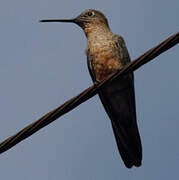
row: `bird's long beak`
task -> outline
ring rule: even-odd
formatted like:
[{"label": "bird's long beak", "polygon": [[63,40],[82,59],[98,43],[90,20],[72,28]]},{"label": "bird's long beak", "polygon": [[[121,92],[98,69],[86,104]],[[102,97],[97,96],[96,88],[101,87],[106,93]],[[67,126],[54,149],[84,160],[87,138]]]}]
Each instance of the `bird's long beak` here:
[{"label": "bird's long beak", "polygon": [[40,20],[40,22],[59,22],[72,23],[76,23],[76,19],[48,19],[46,20]]},{"label": "bird's long beak", "polygon": [[83,28],[84,23],[85,25],[85,20],[78,17],[71,19],[52,19],[40,20],[40,22],[61,22],[70,23],[74,23],[78,25]]}]

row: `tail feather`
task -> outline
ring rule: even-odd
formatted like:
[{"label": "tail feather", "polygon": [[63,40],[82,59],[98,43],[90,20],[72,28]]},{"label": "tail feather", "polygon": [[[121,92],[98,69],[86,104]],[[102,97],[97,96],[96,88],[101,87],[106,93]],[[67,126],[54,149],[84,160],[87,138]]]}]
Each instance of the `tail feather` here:
[{"label": "tail feather", "polygon": [[126,167],[131,168],[133,165],[137,167],[141,165],[142,155],[142,149],[140,137],[137,125],[136,118],[135,99],[134,88],[133,77],[130,75],[122,79],[118,79],[109,84],[99,91],[99,96],[106,111],[111,120],[112,126],[117,144],[118,148],[118,149]]}]

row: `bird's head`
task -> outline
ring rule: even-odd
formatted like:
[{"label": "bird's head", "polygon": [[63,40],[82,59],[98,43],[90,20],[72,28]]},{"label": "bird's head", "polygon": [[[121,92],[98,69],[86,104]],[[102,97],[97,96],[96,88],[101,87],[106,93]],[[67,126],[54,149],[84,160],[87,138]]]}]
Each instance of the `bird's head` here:
[{"label": "bird's head", "polygon": [[104,14],[99,11],[92,9],[90,9],[83,12],[78,16],[76,18],[68,19],[54,19],[40,20],[40,22],[59,22],[74,23],[80,26],[84,31],[87,34],[92,31],[94,30],[92,29],[100,28],[100,27],[109,29],[109,27],[107,19],[104,15]]}]

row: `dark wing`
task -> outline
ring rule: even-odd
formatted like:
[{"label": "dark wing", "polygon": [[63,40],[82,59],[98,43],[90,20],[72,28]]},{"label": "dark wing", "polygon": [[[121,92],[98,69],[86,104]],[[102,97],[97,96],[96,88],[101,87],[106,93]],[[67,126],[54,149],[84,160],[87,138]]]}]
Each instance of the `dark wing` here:
[{"label": "dark wing", "polygon": [[[142,150],[140,137],[137,125],[136,118],[135,96],[134,87],[134,81],[133,74],[120,78],[118,78],[99,91],[99,96],[106,111],[111,120],[114,133],[118,148],[118,149],[126,167],[130,168],[134,165],[135,166],[140,166],[142,158]],[[116,41],[117,45],[120,55],[120,62],[123,62],[124,65],[131,61],[126,47],[123,39],[118,36],[118,40]],[[91,62],[88,56],[88,67],[93,80],[95,81],[94,71],[90,62]]]}]

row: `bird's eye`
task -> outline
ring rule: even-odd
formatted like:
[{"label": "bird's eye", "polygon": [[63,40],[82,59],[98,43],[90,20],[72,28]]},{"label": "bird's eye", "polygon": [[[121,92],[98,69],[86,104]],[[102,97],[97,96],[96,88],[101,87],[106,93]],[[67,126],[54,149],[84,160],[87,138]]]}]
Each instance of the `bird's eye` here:
[{"label": "bird's eye", "polygon": [[93,16],[94,13],[92,12],[88,12],[87,15],[89,16]]}]

